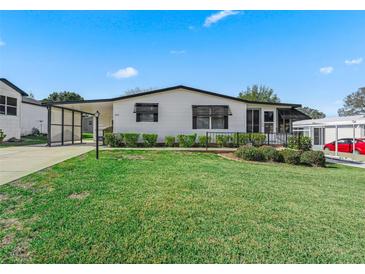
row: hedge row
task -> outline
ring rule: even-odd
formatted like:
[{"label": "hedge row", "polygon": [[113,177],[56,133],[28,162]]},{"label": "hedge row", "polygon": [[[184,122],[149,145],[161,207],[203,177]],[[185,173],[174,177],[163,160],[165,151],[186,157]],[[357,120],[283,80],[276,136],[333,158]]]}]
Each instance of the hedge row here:
[{"label": "hedge row", "polygon": [[290,164],[297,165],[302,164],[310,166],[323,167],[325,166],[325,157],[322,151],[301,151],[297,150],[289,149],[278,150],[272,147],[268,146],[255,147],[253,146],[241,146],[236,152],[236,156],[245,160],[252,161],[261,161],[284,162]]},{"label": "hedge row", "polygon": [[[112,147],[121,147],[119,146],[135,147],[139,145],[139,141],[141,137],[144,145],[148,147],[156,146],[158,135],[156,134],[149,134],[127,133],[121,133],[119,134],[108,132],[105,135],[105,144]],[[266,138],[265,134],[259,133],[242,133],[238,134],[231,135],[221,134],[216,134],[214,142],[220,147],[231,147],[238,144],[242,145],[251,144],[255,146],[259,146],[264,144]],[[181,147],[192,147],[197,144],[201,147],[205,147],[207,143],[212,143],[212,137],[203,135],[198,137],[197,134],[181,134],[176,136],[165,136],[165,146],[172,147],[177,145]]]},{"label": "hedge row", "polygon": [[[140,136],[140,134],[136,133],[124,133],[118,134],[110,133],[106,133],[105,136],[105,144],[112,147],[119,147],[123,146],[132,147],[137,147]],[[143,144],[148,147],[152,147],[156,145],[158,135],[156,134],[142,134]]]}]

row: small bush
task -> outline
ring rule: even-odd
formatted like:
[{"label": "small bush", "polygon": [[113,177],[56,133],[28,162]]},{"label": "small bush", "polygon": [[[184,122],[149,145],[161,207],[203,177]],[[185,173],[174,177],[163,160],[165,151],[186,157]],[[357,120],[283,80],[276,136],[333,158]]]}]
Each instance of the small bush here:
[{"label": "small bush", "polygon": [[31,135],[35,136],[39,136],[40,134],[40,132],[38,128],[33,127],[31,131]]},{"label": "small bush", "polygon": [[138,143],[138,141],[140,134],[136,133],[124,133],[123,136],[124,142],[127,147],[136,147]]},{"label": "small bush", "polygon": [[300,164],[301,152],[297,150],[288,149],[284,149],[280,151],[280,155],[281,154],[283,158],[285,163],[296,165],[298,165]]},{"label": "small bush", "polygon": [[173,147],[175,144],[175,137],[173,136],[165,136],[165,146],[169,147]]},{"label": "small bush", "polygon": [[152,147],[156,145],[158,136],[157,134],[142,134],[143,139],[144,143],[144,145],[148,147]]},{"label": "small bush", "polygon": [[288,139],[288,148],[295,149],[299,150],[308,151],[312,148],[311,138],[307,136],[298,135],[296,136],[290,136]]},{"label": "small bush", "polygon": [[251,133],[250,136],[250,140],[252,144],[252,145],[256,146],[260,146],[264,144],[266,139],[266,135],[261,133]]},{"label": "small bush", "polygon": [[195,134],[187,135],[181,134],[177,136],[177,140],[179,144],[180,147],[192,147],[194,146],[197,135]]},{"label": "small bush", "polygon": [[0,143],[2,143],[6,136],[3,131],[4,130],[0,129]]},{"label": "small bush", "polygon": [[204,135],[200,135],[202,136],[198,136],[198,140],[199,146],[203,147],[207,146],[206,145],[208,141],[208,145],[211,141],[211,137],[209,135],[208,137]]},{"label": "small bush", "polygon": [[300,161],[301,163],[307,165],[319,167],[324,167],[326,162],[325,156],[323,152],[321,151],[305,151],[301,154]]},{"label": "small bush", "polygon": [[245,160],[252,161],[266,161],[264,153],[259,149],[259,148],[251,146],[241,146],[241,147],[237,149],[236,153],[235,153],[237,157],[241,158]]},{"label": "small bush", "polygon": [[107,146],[114,147],[118,147],[122,145],[122,134],[105,133],[104,138],[104,142]]},{"label": "small bush", "polygon": [[226,135],[220,134],[222,135],[217,135],[216,137],[216,141],[217,145],[219,145],[221,147],[225,147],[229,146],[229,145],[232,141],[233,140],[232,136],[228,135]]},{"label": "small bush", "polygon": [[278,150],[273,147],[269,146],[262,146],[258,148],[264,155],[266,160],[268,161],[279,162],[284,162],[283,156],[282,155]]},{"label": "small bush", "polygon": [[235,143],[237,143],[237,140],[236,140],[238,137],[238,144],[241,145],[245,145],[249,143],[250,141],[250,134],[248,133],[239,133],[239,134],[235,136],[234,144]]}]

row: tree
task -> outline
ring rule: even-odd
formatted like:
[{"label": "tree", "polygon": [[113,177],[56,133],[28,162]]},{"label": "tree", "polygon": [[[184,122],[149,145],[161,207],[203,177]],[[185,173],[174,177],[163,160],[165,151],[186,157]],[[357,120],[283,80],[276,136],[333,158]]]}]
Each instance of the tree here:
[{"label": "tree", "polygon": [[256,85],[252,85],[252,87],[247,87],[246,91],[243,91],[239,93],[239,98],[251,101],[268,102],[275,103],[279,103],[280,101],[279,97],[275,94],[273,89],[269,87],[262,85],[258,86],[260,85],[254,84]]},{"label": "tree", "polygon": [[319,111],[319,110],[308,107],[301,107],[303,108],[298,108],[298,110],[306,114],[312,118],[312,119],[316,119],[325,118],[326,116],[323,112]]},{"label": "tree", "polygon": [[339,117],[340,116],[347,116],[354,115],[365,114],[365,87],[363,88],[358,89],[358,91],[354,92],[349,95],[345,97],[343,107],[338,110]]},{"label": "tree", "polygon": [[137,87],[135,88],[134,88],[124,91],[124,95],[131,95],[140,93],[145,92],[151,91],[155,89],[153,88],[146,88],[144,89]]},{"label": "tree", "polygon": [[62,102],[69,101],[83,101],[84,99],[83,97],[76,93],[74,92],[64,91],[62,92],[55,92],[51,93],[48,97],[42,100],[43,103]]}]

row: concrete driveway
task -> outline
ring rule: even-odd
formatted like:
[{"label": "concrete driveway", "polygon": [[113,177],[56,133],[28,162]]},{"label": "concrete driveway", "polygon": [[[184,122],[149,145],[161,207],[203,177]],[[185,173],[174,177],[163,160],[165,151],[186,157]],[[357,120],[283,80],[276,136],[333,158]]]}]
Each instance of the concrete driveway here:
[{"label": "concrete driveway", "polygon": [[52,147],[38,146],[9,147],[5,148],[0,148],[0,185],[7,183],[48,167],[64,161],[71,158],[85,153],[94,149],[94,146],[87,144],[82,145],[77,145]]}]

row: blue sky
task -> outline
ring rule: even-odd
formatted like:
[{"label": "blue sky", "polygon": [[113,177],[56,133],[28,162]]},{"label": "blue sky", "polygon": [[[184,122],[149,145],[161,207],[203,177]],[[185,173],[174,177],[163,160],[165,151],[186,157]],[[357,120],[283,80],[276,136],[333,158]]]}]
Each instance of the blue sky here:
[{"label": "blue sky", "polygon": [[39,99],[46,97],[50,92],[67,90],[78,92],[87,99],[106,98],[122,95],[124,91],[135,87],[146,88],[161,88],[173,85],[182,84],[235,96],[247,86],[255,83],[268,85],[274,89],[283,102],[292,102],[318,108],[328,115],[335,115],[345,96],[365,85],[365,31],[365,12],[354,11],[210,11],[13,11],[0,11],[0,77],[5,77],[26,91],[31,92]]}]

